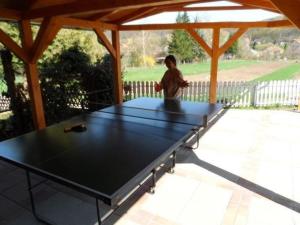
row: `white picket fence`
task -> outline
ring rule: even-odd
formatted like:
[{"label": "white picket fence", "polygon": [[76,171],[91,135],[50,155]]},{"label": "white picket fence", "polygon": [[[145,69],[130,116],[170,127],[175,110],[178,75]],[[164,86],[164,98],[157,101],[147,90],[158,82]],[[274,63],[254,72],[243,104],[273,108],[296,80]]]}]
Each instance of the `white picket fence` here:
[{"label": "white picket fence", "polygon": [[[300,96],[300,80],[281,80],[277,81],[252,82],[240,81],[217,82],[217,96],[218,102],[227,103],[234,107],[265,106],[271,106],[278,105],[287,106],[298,105]],[[125,98],[129,100],[139,97],[163,97],[163,92],[156,93],[154,89],[154,81],[131,81],[129,82],[124,82],[124,86]],[[184,89],[182,98],[183,100],[204,102],[208,102],[209,92],[209,82],[205,81],[200,81],[198,82],[190,82],[189,87]]]},{"label": "white picket fence", "polygon": [[3,112],[9,111],[10,109],[10,99],[6,97],[0,95],[0,113]]}]

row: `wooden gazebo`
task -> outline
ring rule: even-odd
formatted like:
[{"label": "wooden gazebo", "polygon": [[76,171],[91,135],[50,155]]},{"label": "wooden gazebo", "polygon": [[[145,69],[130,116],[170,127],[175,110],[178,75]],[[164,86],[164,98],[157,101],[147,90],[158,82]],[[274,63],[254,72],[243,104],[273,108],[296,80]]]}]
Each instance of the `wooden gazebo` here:
[{"label": "wooden gazebo", "polygon": [[[185,29],[199,43],[211,58],[210,96],[209,100],[213,103],[216,102],[216,91],[218,64],[218,59],[240,36],[246,32],[248,28],[261,27],[278,27],[295,26],[300,28],[300,0],[229,0],[240,5],[234,6],[202,7],[187,7],[188,5],[197,3],[212,2],[212,0],[101,0],[90,0],[86,1],[72,0],[29,0],[25,1],[13,0],[2,0],[0,3],[0,16],[1,20],[15,21],[19,24],[22,46],[20,46],[15,42],[4,32],[0,29],[0,41],[19,58],[24,62],[26,68],[27,80],[32,103],[34,123],[37,129],[41,129],[46,126],[39,82],[39,78],[37,66],[37,61],[54,38],[61,28],[81,28],[94,30],[102,44],[103,44],[114,58],[114,92],[116,103],[120,103],[123,99],[123,94],[121,74],[120,43],[120,31],[140,30]],[[287,19],[277,21],[249,22],[222,22],[200,23],[163,24],[133,25],[122,25],[125,23],[142,18],[164,12],[181,11],[238,10],[243,10],[246,9],[262,9],[283,14]],[[238,28],[237,32],[222,46],[219,45],[220,30],[223,28]],[[213,39],[211,47],[200,37],[194,29],[213,29]],[[31,25],[32,22],[40,24],[40,28],[37,37],[33,40]],[[109,29],[112,34],[111,42],[104,32]]]}]

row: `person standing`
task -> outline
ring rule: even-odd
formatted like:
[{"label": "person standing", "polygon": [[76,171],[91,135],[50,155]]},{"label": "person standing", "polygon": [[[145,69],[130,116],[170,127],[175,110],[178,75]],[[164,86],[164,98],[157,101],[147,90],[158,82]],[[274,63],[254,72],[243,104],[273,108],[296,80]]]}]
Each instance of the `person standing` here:
[{"label": "person standing", "polygon": [[189,85],[187,81],[183,80],[183,77],[181,72],[177,67],[176,59],[173,55],[169,55],[165,58],[164,62],[167,68],[168,68],[166,72],[164,74],[160,82],[160,83],[155,82],[155,91],[159,92],[163,90],[165,99],[179,99],[182,95],[182,89],[188,87]]}]

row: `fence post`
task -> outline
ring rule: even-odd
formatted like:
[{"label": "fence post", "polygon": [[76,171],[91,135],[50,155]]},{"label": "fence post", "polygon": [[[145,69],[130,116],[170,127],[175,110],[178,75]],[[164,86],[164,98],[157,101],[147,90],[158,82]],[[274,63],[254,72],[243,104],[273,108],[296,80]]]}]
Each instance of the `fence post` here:
[{"label": "fence post", "polygon": [[250,98],[251,98],[250,102],[250,106],[251,106],[255,107],[256,105],[257,88],[257,83],[255,82],[254,84],[253,82],[250,88],[251,94]]}]

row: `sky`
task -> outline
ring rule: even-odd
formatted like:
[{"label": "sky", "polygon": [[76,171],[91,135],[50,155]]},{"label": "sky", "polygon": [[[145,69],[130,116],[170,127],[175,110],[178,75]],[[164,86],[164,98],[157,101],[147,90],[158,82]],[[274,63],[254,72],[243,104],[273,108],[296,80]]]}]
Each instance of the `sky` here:
[{"label": "sky", "polygon": [[[235,10],[233,11],[215,11],[187,12],[192,22],[196,17],[201,21],[209,22],[230,21],[258,21],[270,19],[280,15],[269,11],[261,10]],[[174,23],[176,18],[178,14],[177,12],[166,12],[168,13],[163,13],[152,16],[142,19],[131,22],[127,24],[153,24],[170,23]],[[200,6],[236,6],[240,5],[229,2],[225,1],[219,1],[221,2],[216,2],[196,4],[190,5],[187,7]]]}]

